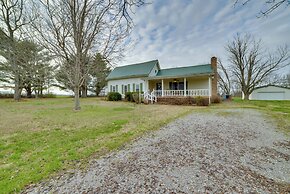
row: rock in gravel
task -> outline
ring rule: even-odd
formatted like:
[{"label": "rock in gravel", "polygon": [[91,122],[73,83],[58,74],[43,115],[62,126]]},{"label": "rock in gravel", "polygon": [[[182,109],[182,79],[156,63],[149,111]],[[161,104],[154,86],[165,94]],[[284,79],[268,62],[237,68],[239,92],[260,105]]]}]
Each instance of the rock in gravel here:
[{"label": "rock in gravel", "polygon": [[86,171],[75,169],[74,174],[68,173],[48,181],[40,183],[22,192],[27,193],[290,193],[290,144],[288,139],[278,132],[273,124],[265,120],[262,114],[256,111],[248,109],[237,109],[235,110],[226,110],[228,114],[220,114],[220,110],[215,110],[204,113],[193,113],[185,117],[178,119],[164,127],[136,141],[122,150],[92,161],[89,167]]}]

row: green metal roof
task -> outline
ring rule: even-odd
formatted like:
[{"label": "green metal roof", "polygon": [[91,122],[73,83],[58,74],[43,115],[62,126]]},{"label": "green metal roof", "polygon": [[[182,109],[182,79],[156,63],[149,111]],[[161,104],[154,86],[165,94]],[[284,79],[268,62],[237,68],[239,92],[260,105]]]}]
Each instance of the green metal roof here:
[{"label": "green metal roof", "polygon": [[154,66],[157,65],[159,69],[159,64],[158,60],[154,60],[152,61],[151,61],[135,64],[117,67],[110,73],[106,79],[108,80],[119,79],[129,78],[136,77],[148,77],[149,75],[149,74]]},{"label": "green metal roof", "polygon": [[155,65],[157,65],[159,70],[156,76],[151,76],[152,79],[164,77],[179,77],[183,76],[184,77],[196,75],[212,74],[214,71],[211,66],[210,64],[199,65],[193,66],[183,67],[179,67],[160,70],[162,69],[160,69],[158,60],[152,60],[154,61],[149,61],[147,62],[117,67],[112,71],[106,79],[108,80],[119,79],[131,78],[138,77],[148,77],[151,71]]},{"label": "green metal roof", "polygon": [[185,67],[180,67],[167,69],[159,70],[159,71],[156,77],[173,77],[184,76],[188,76],[202,74],[209,74],[214,73],[214,72],[210,64],[204,64],[206,65],[201,65]]}]

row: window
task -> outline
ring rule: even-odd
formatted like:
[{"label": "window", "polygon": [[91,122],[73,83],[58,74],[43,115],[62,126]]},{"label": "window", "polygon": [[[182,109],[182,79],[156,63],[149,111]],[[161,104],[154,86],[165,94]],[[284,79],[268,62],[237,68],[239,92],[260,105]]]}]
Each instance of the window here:
[{"label": "window", "polygon": [[184,82],[169,82],[169,86],[170,90],[184,90]]},{"label": "window", "polygon": [[112,86],[112,92],[116,92],[116,87],[114,86]]},{"label": "window", "polygon": [[140,83],[140,91],[143,92],[143,83]]},{"label": "window", "polygon": [[130,84],[128,84],[128,92],[132,91],[130,89]]},{"label": "window", "polygon": [[184,82],[179,82],[178,85],[178,89],[180,90],[184,90]]},{"label": "window", "polygon": [[135,91],[138,92],[140,91],[139,86],[139,84],[136,84],[136,86]]},{"label": "window", "polygon": [[124,91],[125,93],[128,92],[128,86],[126,85],[124,85]]}]

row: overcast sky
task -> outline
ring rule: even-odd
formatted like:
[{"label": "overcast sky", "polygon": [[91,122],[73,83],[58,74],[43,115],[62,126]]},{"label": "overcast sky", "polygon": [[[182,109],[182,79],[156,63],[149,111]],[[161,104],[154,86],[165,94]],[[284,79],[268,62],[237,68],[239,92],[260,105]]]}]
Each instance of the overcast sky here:
[{"label": "overcast sky", "polygon": [[238,33],[249,33],[253,35],[257,38],[261,38],[266,48],[273,49],[280,45],[287,44],[290,46],[290,6],[286,7],[284,5],[267,17],[257,18],[258,13],[263,7],[263,1],[250,1],[247,5],[243,6],[239,5],[234,7],[234,0],[152,0],[152,4],[139,8],[133,16],[135,27],[131,36],[133,40],[137,41],[135,47],[128,52],[124,60],[117,64],[122,65],[158,59],[162,68],[186,66],[209,63],[211,56],[216,56],[226,62],[226,53],[224,47],[227,42],[233,39],[234,35]]}]

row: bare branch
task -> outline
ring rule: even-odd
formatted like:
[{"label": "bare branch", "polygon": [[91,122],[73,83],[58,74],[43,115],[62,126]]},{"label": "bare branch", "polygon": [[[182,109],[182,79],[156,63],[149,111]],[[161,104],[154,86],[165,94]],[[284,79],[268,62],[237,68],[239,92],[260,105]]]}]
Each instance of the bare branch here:
[{"label": "bare branch", "polygon": [[287,46],[279,47],[275,53],[271,53],[267,55],[263,54],[266,52],[262,50],[261,41],[256,41],[253,37],[248,35],[242,36],[238,34],[235,38],[233,42],[228,43],[226,47],[229,55],[229,59],[230,65],[229,69],[231,73],[235,76],[239,83],[243,92],[247,98],[257,86],[258,86],[266,79],[270,77],[273,73],[290,64],[290,54],[289,50]]},{"label": "bare branch", "polygon": [[41,3],[42,16],[32,25],[35,33],[41,38],[39,41],[57,57],[62,69],[66,70],[64,74],[75,92],[75,109],[80,110],[79,99],[79,89],[86,82],[89,73],[94,67],[90,61],[93,56],[98,53],[103,57],[107,59],[111,59],[118,58],[121,54],[124,48],[124,42],[131,31],[133,21],[131,17],[132,12],[131,8],[141,6],[146,3],[142,0],[111,0],[107,1],[101,0],[61,0],[49,1],[39,0]]},{"label": "bare branch", "polygon": [[[290,1],[288,0],[264,0],[264,6],[267,8],[260,10],[258,15],[257,16],[258,18],[262,17],[267,16],[277,9],[283,5],[285,5],[285,7],[288,7],[290,5]],[[240,2],[242,6],[243,6],[247,4],[253,0],[235,0],[234,5],[235,8]]]}]

